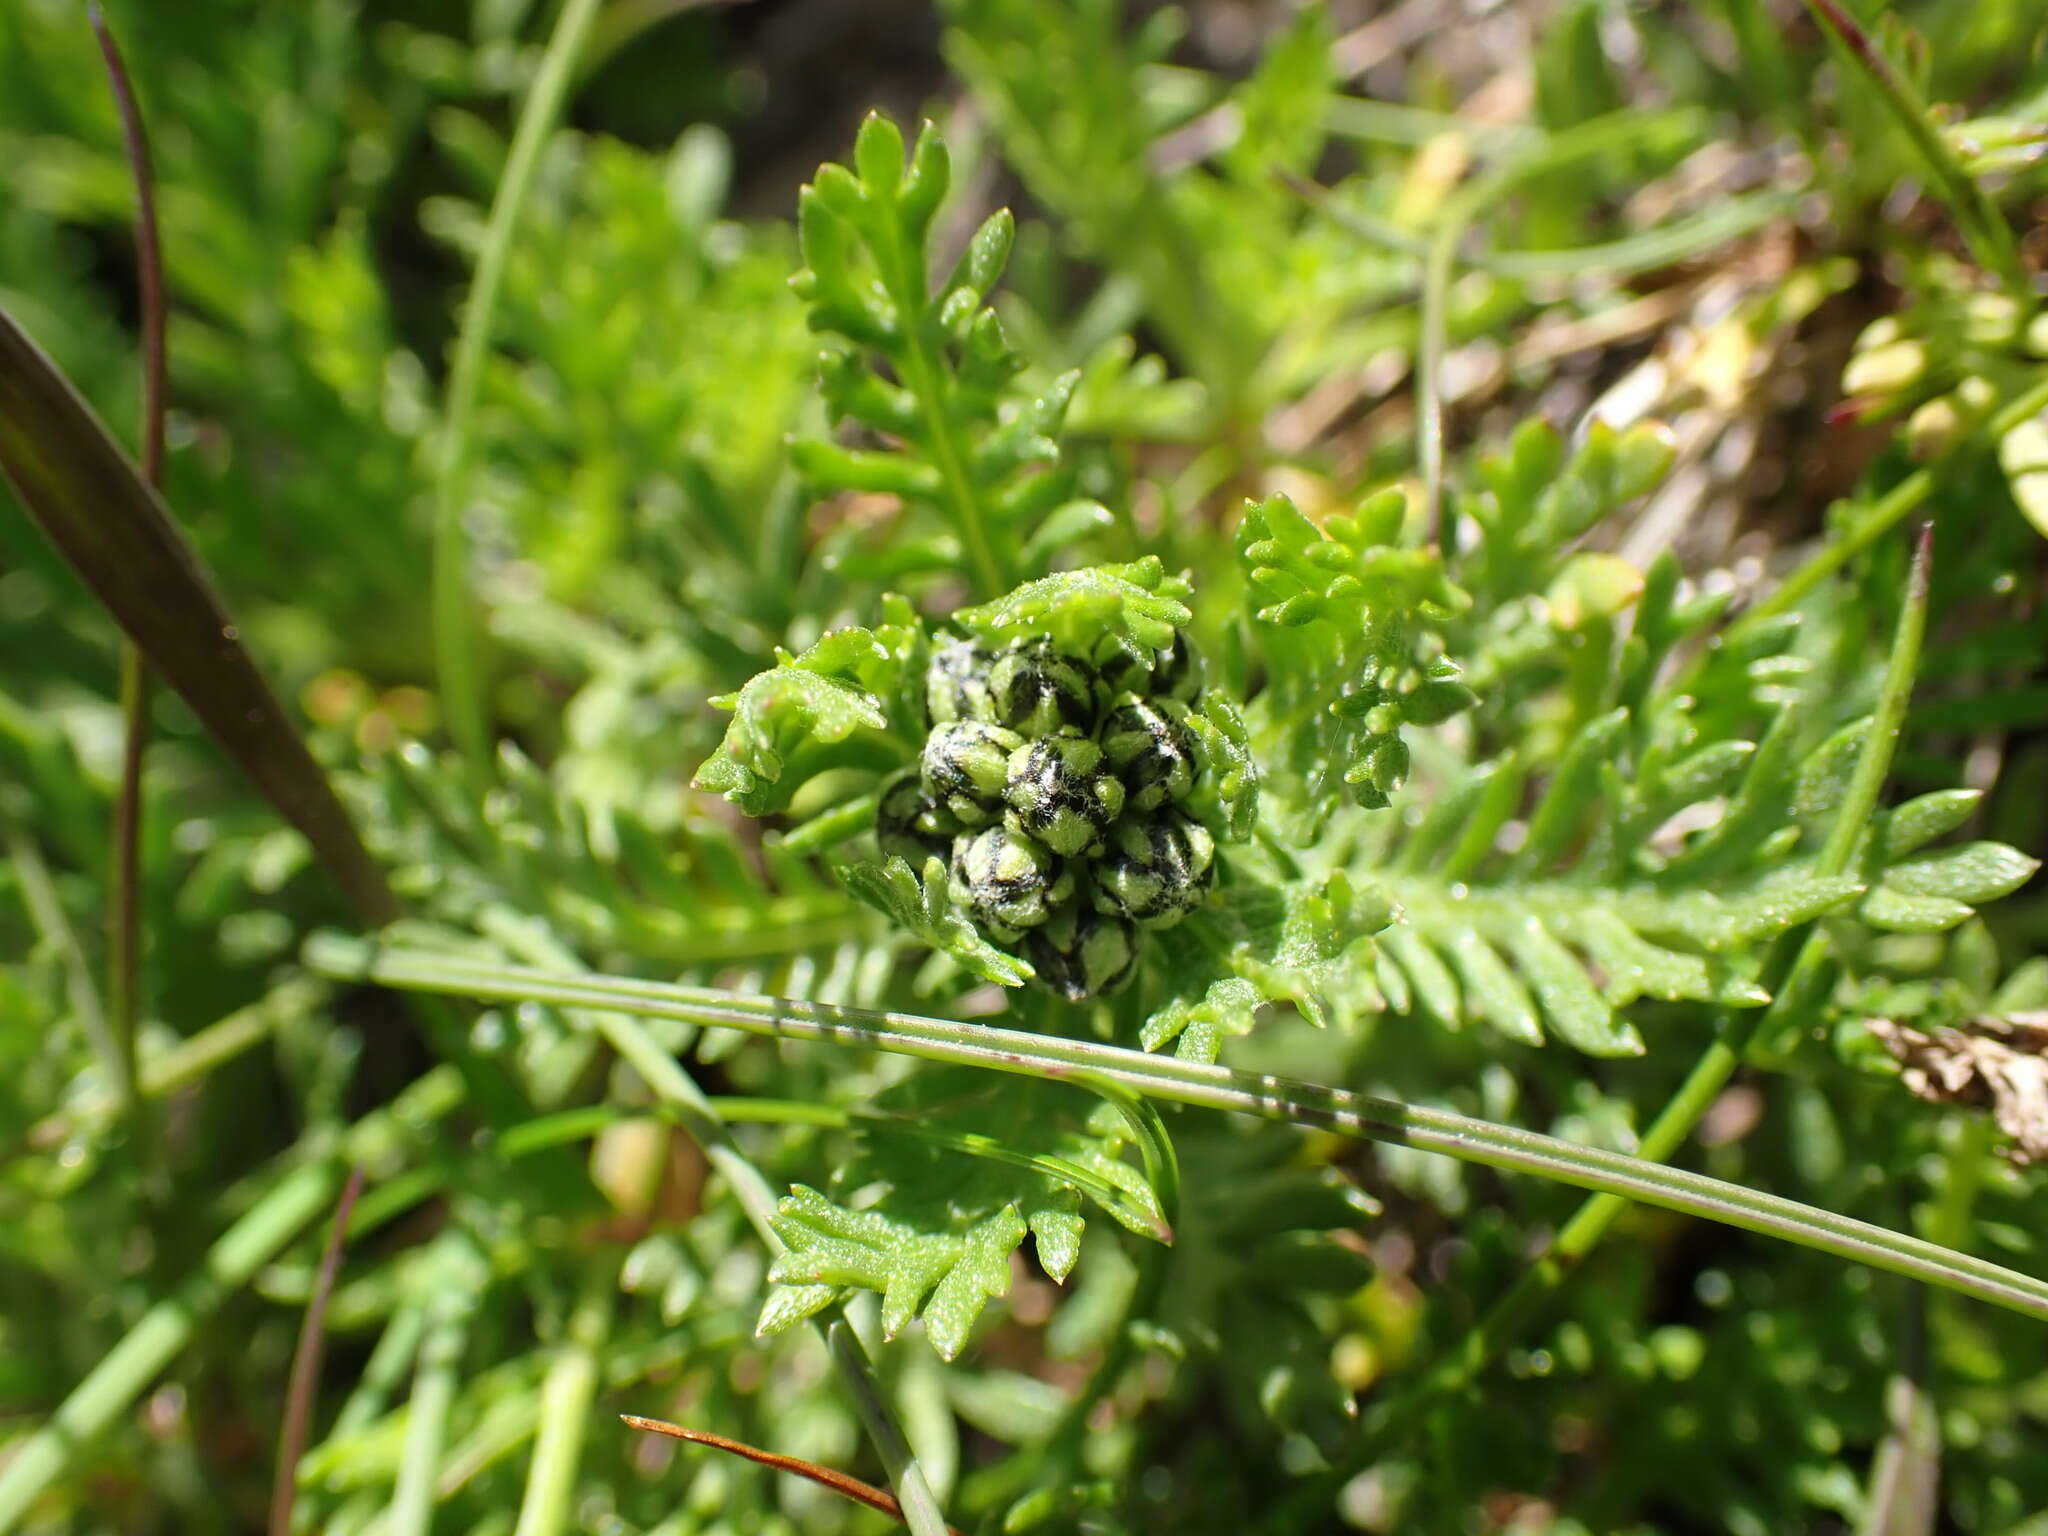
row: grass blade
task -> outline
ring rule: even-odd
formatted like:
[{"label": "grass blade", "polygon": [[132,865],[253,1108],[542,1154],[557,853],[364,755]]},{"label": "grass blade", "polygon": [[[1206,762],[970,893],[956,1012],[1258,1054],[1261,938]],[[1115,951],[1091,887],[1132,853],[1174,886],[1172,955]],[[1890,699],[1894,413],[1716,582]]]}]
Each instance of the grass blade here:
[{"label": "grass blade", "polygon": [[432,603],[437,669],[444,707],[455,741],[476,773],[487,773],[492,763],[468,572],[468,543],[463,521],[467,509],[472,466],[471,436],[485,358],[511,246],[547,138],[560,115],[598,7],[597,0],[566,0],[516,127],[505,170],[496,190],[474,281],[464,304],[449,375],[448,397],[435,490]]},{"label": "grass blade", "polygon": [[611,1328],[619,1281],[619,1256],[616,1252],[593,1255],[563,1337],[540,1390],[540,1407],[533,1451],[514,1536],[558,1536],[571,1526],[577,1467],[602,1366],[603,1351]]},{"label": "grass blade", "polygon": [[154,668],[184,699],[222,748],[313,849],[359,915],[379,924],[397,916],[397,903],[329,784],[247,650],[207,572],[178,530],[164,504],[65,377],[4,309],[0,309],[0,466],[34,519]]},{"label": "grass blade", "polygon": [[1892,65],[1877,44],[1838,0],[1806,0],[1807,7],[1842,46],[1873,84],[1943,190],[1962,233],[1979,263],[1996,274],[2022,309],[2030,311],[2034,304],[2033,290],[2009,222],[1959,160],[1933,123],[1910,83]]},{"label": "grass blade", "polygon": [[[122,1069],[117,1088],[132,1103],[135,1094],[140,942],[139,910],[141,807],[150,681],[142,656],[131,640],[121,647],[120,695],[124,740],[113,827],[112,894],[109,910],[108,1000],[110,1019],[120,1048]],[[143,477],[153,489],[161,490],[165,449],[167,404],[166,296],[150,154],[139,106],[120,51],[96,2],[87,6],[87,18],[99,44],[119,115],[136,198],[135,232],[142,331],[143,389],[141,464]]]}]

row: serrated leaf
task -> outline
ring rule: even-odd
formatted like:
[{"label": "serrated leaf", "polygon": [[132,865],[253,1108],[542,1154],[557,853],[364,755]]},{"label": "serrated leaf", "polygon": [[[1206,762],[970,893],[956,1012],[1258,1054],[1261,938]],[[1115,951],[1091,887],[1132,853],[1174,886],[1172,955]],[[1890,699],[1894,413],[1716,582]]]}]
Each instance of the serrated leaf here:
[{"label": "serrated leaf", "polygon": [[1223,842],[1242,843],[1251,837],[1258,815],[1259,773],[1245,720],[1228,698],[1219,692],[1206,699],[1200,709],[1190,712],[1187,723],[1195,735],[1202,771],[1186,808],[1206,823]]},{"label": "serrated leaf", "polygon": [[785,655],[776,666],[750,679],[738,692],[712,701],[735,712],[719,750],[696,771],[696,787],[723,794],[751,816],[766,815],[784,809],[800,787],[826,768],[853,767],[884,768],[905,760],[909,749],[888,737],[890,722],[880,690],[895,693],[906,656],[869,630],[845,629],[828,634],[796,658]]},{"label": "serrated leaf", "polygon": [[1245,871],[1231,889],[1229,903],[1206,909],[1154,938],[1163,960],[1160,973],[1173,979],[1173,997],[1153,1007],[1141,1030],[1141,1044],[1152,1051],[1176,1042],[1181,1057],[1213,1062],[1225,1037],[1250,1032],[1258,1009],[1268,1003],[1289,1003],[1319,1026],[1379,1004],[1369,987],[1365,945],[1392,920],[1392,908],[1376,890],[1359,890],[1340,872],[1317,884],[1262,881]]},{"label": "serrated leaf", "polygon": [[1519,968],[1531,982],[1551,1029],[1576,1049],[1595,1056],[1642,1055],[1645,1047],[1637,1030],[1616,1015],[1612,1007],[1590,981],[1581,963],[1532,915],[1508,935],[1507,942]]},{"label": "serrated leaf", "polygon": [[[796,1285],[814,1297],[817,1288],[855,1286],[881,1292],[884,1333],[892,1339],[921,1314],[934,1349],[948,1361],[957,1356],[988,1301],[1007,1294],[1010,1276],[1009,1257],[1026,1234],[1026,1223],[1013,1206],[1004,1206],[958,1236],[923,1232],[872,1211],[851,1211],[801,1184],[781,1202],[771,1224],[790,1248],[775,1259],[768,1278],[778,1287]],[[771,1292],[756,1329],[764,1333],[796,1321],[810,1296],[794,1301]]]},{"label": "serrated leaf", "polygon": [[[970,1068],[930,1068],[908,1077],[852,1118],[859,1137],[855,1152],[835,1170],[831,1194],[798,1188],[783,1204],[775,1226],[793,1251],[779,1260],[770,1278],[824,1288],[828,1301],[840,1286],[855,1285],[883,1293],[885,1324],[894,1332],[922,1313],[935,1348],[951,1359],[989,1297],[1001,1294],[1009,1255],[1029,1232],[1043,1270],[1063,1282],[1079,1257],[1087,1208],[1104,1211],[1129,1230],[1155,1241],[1174,1240],[1146,1174],[1125,1157],[1132,1132],[1119,1107],[1058,1084],[1020,1080],[997,1082]],[[786,1295],[772,1294],[763,1317],[784,1325],[818,1302],[814,1294]]]},{"label": "serrated leaf", "polygon": [[955,613],[954,622],[984,643],[997,644],[1042,634],[1073,655],[1096,656],[1106,639],[1113,639],[1135,652],[1150,653],[1170,646],[1177,630],[1191,622],[1193,614],[1182,600],[1190,590],[1183,580],[1168,577],[1156,556],[1126,565],[1091,567],[1030,581],[993,601]]},{"label": "serrated leaf", "polygon": [[945,867],[935,858],[928,861],[921,875],[900,855],[880,864],[856,863],[841,867],[838,875],[856,897],[881,911],[923,943],[950,956],[975,975],[1005,987],[1020,987],[1036,973],[1029,963],[991,945],[948,897]]}]

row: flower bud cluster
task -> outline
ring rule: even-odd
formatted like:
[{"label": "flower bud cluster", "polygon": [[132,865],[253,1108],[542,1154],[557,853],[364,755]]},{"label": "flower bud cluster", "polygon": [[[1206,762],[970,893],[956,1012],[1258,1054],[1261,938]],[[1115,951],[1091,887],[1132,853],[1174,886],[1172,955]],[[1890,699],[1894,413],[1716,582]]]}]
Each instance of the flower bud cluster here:
[{"label": "flower bud cluster", "polygon": [[1073,1002],[1115,989],[1135,968],[1140,926],[1169,926],[1201,903],[1215,880],[1216,847],[1210,831],[1183,807],[1203,772],[1189,712],[1200,703],[1201,665],[1182,639],[1150,656],[1114,651],[1099,660],[1069,655],[1041,636],[994,651],[965,639],[937,648],[927,669],[925,702],[929,731],[918,764],[884,788],[876,829],[883,852],[920,863],[936,855],[949,869],[949,896],[992,942],[1021,948],[1046,986]]}]

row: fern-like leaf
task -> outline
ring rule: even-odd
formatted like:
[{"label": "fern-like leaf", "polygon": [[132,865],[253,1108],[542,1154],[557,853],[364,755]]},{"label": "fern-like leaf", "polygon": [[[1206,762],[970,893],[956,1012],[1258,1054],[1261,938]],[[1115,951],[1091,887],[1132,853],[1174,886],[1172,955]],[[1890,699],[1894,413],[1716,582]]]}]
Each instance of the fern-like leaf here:
[{"label": "fern-like leaf", "polygon": [[1123,1156],[1130,1134],[1119,1107],[1103,1101],[1090,1109],[1067,1088],[1028,1080],[992,1085],[984,1074],[942,1067],[919,1072],[855,1119],[861,1137],[854,1155],[836,1170],[830,1195],[799,1186],[782,1204],[775,1228],[790,1246],[770,1271],[775,1284],[759,1326],[771,1332],[827,1305],[843,1286],[881,1292],[884,1328],[893,1335],[921,1316],[933,1347],[948,1360],[959,1352],[988,1301],[1007,1293],[1012,1252],[1030,1235],[1042,1269],[1062,1282],[1078,1259],[1086,1206],[1094,1206],[1128,1229],[1159,1242],[1173,1239],[1146,1175]]},{"label": "fern-like leaf", "polygon": [[916,631],[908,627],[880,632],[851,628],[831,632],[798,655],[778,652],[778,665],[751,678],[738,692],[711,701],[735,714],[720,748],[697,772],[695,786],[723,794],[750,815],[761,816],[785,809],[798,789],[828,767],[880,769],[904,762],[915,748],[905,740],[892,737],[888,699],[903,688]]},{"label": "fern-like leaf", "polygon": [[1393,909],[1377,889],[1360,889],[1340,870],[1319,881],[1261,880],[1250,860],[1241,860],[1227,900],[1208,907],[1159,939],[1163,963],[1159,969],[1174,989],[1168,998],[1150,1005],[1140,1042],[1150,1051],[1174,1045],[1183,1058],[1213,1062],[1226,1038],[1249,1033],[1261,1006],[1288,1003],[1319,1026],[1364,1011],[1379,1002],[1370,985],[1371,936],[1391,922]]},{"label": "fern-like leaf", "polygon": [[880,864],[856,863],[841,868],[840,877],[855,896],[883,913],[920,942],[951,957],[976,976],[1004,987],[1019,987],[1036,973],[1028,962],[991,945],[949,897],[945,867],[936,857],[927,860],[922,871],[914,870],[904,857],[892,857]]}]

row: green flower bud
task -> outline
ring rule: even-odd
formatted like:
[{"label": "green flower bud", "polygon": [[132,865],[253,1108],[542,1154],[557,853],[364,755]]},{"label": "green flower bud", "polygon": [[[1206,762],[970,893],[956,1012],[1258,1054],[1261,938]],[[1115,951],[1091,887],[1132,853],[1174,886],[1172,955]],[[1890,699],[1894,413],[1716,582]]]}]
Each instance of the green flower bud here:
[{"label": "green flower bud", "polygon": [[1126,695],[1107,715],[1099,736],[1109,764],[1123,782],[1128,809],[1145,812],[1186,796],[1196,777],[1196,741],[1185,720],[1184,706],[1170,700],[1145,700]]},{"label": "green flower bud", "polygon": [[876,817],[876,834],[883,856],[901,856],[919,869],[928,857],[948,858],[958,826],[957,819],[927,798],[919,773],[908,769],[885,786],[879,800]]},{"label": "green flower bud", "polygon": [[1405,741],[1399,735],[1389,735],[1374,744],[1368,756],[1367,763],[1371,783],[1382,795],[1390,796],[1401,788],[1405,782],[1410,766],[1410,751]]},{"label": "green flower bud", "polygon": [[1073,892],[1072,876],[1062,868],[1058,859],[1035,839],[1002,825],[956,839],[949,888],[953,901],[967,908],[978,921],[1004,935],[1045,923]]},{"label": "green flower bud", "polygon": [[1131,923],[1117,916],[1067,907],[1028,937],[1027,954],[1041,984],[1071,1003],[1115,990],[1132,975],[1137,957],[1137,934]]},{"label": "green flower bud", "polygon": [[1201,904],[1215,878],[1215,842],[1202,825],[1172,811],[1145,821],[1127,821],[1117,831],[1112,852],[1096,866],[1097,906],[1139,922],[1168,927]]},{"label": "green flower bud", "polygon": [[1056,652],[1050,641],[1043,638],[1021,642],[996,656],[987,676],[994,720],[1027,736],[1047,735],[1064,727],[1086,732],[1094,726],[1096,674],[1088,664]]},{"label": "green flower bud", "polygon": [[1070,856],[1087,850],[1125,807],[1125,787],[1105,767],[1103,750],[1092,740],[1071,732],[1044,736],[1017,749],[1009,758],[1006,797],[1020,827],[1057,853]]},{"label": "green flower bud", "polygon": [[988,670],[994,658],[991,653],[972,642],[964,640],[936,649],[928,664],[925,689],[927,713],[933,726],[960,720],[993,721],[987,682]]},{"label": "green flower bud", "polygon": [[1007,783],[1009,757],[1024,741],[1012,731],[978,721],[956,721],[936,726],[928,737],[920,759],[921,780],[930,799],[969,827],[985,826],[1000,817]]},{"label": "green flower bud", "polygon": [[1204,663],[1178,631],[1169,647],[1143,655],[1116,646],[1099,665],[1102,682],[1109,697],[1127,693],[1142,696],[1172,698],[1191,704],[1199,699],[1204,679]]}]

